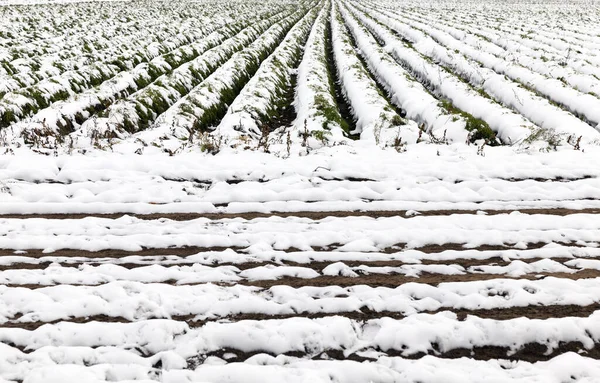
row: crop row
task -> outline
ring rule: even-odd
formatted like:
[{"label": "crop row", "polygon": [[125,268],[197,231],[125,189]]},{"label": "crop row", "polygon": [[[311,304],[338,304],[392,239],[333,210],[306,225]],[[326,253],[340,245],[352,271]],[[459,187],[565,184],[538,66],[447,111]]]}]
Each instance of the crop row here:
[{"label": "crop row", "polygon": [[[215,51],[227,50],[228,44],[232,36],[239,32],[244,36],[248,35],[253,36],[253,31],[260,30],[285,15],[278,12],[271,12],[264,14],[260,14],[255,17],[227,25],[218,29],[205,37],[177,50],[156,58],[149,63],[140,64],[130,71],[120,72],[113,78],[88,91],[73,96],[62,102],[53,104],[48,108],[42,110],[31,119],[35,122],[42,122],[46,126],[66,132],[72,131],[91,116],[108,108],[116,101],[130,95],[134,95],[142,100],[148,94],[152,95],[153,85],[159,86],[175,79],[180,86],[199,79],[199,68],[193,65],[200,62],[214,69],[219,63],[214,61]],[[182,74],[189,74],[192,80],[182,81]],[[243,29],[254,21],[259,21],[255,26]],[[27,122],[21,125],[32,125]],[[134,93],[140,90],[145,92]]]},{"label": "crop row", "polygon": [[[0,88],[7,91],[0,99],[0,128],[11,138],[30,145],[34,135],[56,136],[56,143],[66,142],[63,137],[70,134],[81,148],[98,138],[147,142],[172,138],[190,143],[197,134],[211,133],[215,139],[241,143],[248,149],[260,141],[265,150],[272,139],[281,143],[287,131],[288,152],[291,144],[305,147],[357,139],[402,150],[403,145],[425,140],[440,143],[477,141],[492,145],[529,143],[540,139],[554,145],[567,136],[582,138],[585,143],[599,139],[600,87],[592,52],[596,47],[591,30],[557,32],[546,28],[537,41],[541,49],[532,49],[529,38],[506,32],[504,21],[480,25],[491,16],[480,16],[470,23],[462,22],[472,14],[467,8],[445,16],[437,5],[396,4],[378,0],[352,1],[338,0],[292,4],[275,1],[253,9],[248,4],[240,5],[241,14],[233,14],[238,2],[228,2],[216,7],[224,12],[219,16],[179,4],[168,8],[190,29],[186,32],[151,21],[145,30],[139,23],[148,13],[135,7],[132,15],[108,23],[106,39],[119,41],[94,48],[92,53],[108,52],[147,29],[148,35],[128,50],[134,59],[118,57],[54,71],[20,69],[20,73],[30,75],[31,85],[25,86],[6,74]],[[4,33],[0,45],[12,39],[17,42],[4,59],[20,52],[34,61],[53,63],[60,45],[67,50],[80,39],[95,36],[100,29],[92,28],[87,37],[83,29],[89,21],[74,21],[73,35],[59,36],[50,27],[33,33],[31,24],[40,13],[19,18],[17,10],[9,8],[10,25],[1,30],[24,30],[22,38]],[[557,56],[544,57],[545,52],[563,49],[566,43],[581,56],[558,66]],[[53,25],[62,25],[74,16],[62,9]],[[120,6],[95,9],[98,14],[113,14]],[[76,4],[64,9],[75,9],[74,15],[82,15]],[[205,23],[191,21],[193,14]],[[542,64],[556,65],[556,71]],[[44,47],[55,47],[44,54]]]}]

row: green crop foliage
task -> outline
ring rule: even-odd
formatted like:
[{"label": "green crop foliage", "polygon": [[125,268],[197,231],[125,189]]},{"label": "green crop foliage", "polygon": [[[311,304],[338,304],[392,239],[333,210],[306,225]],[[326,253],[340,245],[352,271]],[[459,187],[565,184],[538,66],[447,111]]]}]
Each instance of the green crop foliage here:
[{"label": "green crop foliage", "polygon": [[473,133],[471,136],[471,141],[473,142],[477,140],[485,139],[491,147],[497,145],[497,139],[495,133],[484,120],[477,118],[466,112],[465,112],[453,105],[451,101],[445,99],[441,101],[441,107],[451,114],[458,115],[465,119],[466,123],[465,129]]}]

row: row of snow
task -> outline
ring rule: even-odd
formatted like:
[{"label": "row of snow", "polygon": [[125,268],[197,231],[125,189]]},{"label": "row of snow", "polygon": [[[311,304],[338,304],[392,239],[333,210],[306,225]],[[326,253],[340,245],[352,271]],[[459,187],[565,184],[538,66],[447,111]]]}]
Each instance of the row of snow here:
[{"label": "row of snow", "polygon": [[[292,276],[305,278],[302,287],[284,286],[285,279],[265,289],[235,284],[240,279],[232,272],[238,268],[231,266],[213,267],[197,265],[189,266],[141,266],[130,270],[110,263],[98,267],[80,266],[80,270],[52,265],[44,269],[12,269],[2,272],[2,287],[0,291],[0,323],[25,324],[38,321],[47,322],[100,315],[117,318],[122,317],[130,321],[190,315],[198,320],[224,318],[241,314],[272,315],[328,314],[356,312],[365,308],[376,312],[409,315],[421,312],[441,310],[485,310],[544,305],[574,305],[583,306],[598,303],[598,288],[596,279],[563,279],[551,277],[536,280],[514,279],[529,273],[573,273],[577,271],[557,262],[547,259],[527,264],[521,261],[514,261],[506,266],[476,266],[480,273],[493,274],[493,278],[463,282],[449,282],[433,285],[419,283],[418,271],[459,276],[460,265],[408,265],[396,268],[378,268],[386,272],[397,270],[411,273],[410,281],[395,288],[362,286],[358,271],[363,275],[378,271],[376,267],[362,266],[351,268],[340,262],[329,264],[323,274],[345,276],[351,284],[347,287],[330,286],[322,287],[311,286],[311,277],[318,273],[311,269],[298,267],[258,267],[240,272],[261,281]],[[599,268],[597,259],[573,259],[565,264]],[[366,259],[369,255],[354,253],[355,258]],[[204,254],[185,258],[190,262]],[[230,285],[215,285],[210,282],[232,283]],[[192,285],[172,285],[174,281]],[[39,288],[31,289],[26,287],[37,284]],[[48,282],[56,283],[56,286],[45,286]]]},{"label": "row of snow", "polygon": [[395,246],[418,248],[429,245],[458,244],[473,248],[484,245],[527,247],[530,243],[573,243],[591,246],[599,241],[598,232],[600,224],[595,214],[574,214],[563,216],[537,214],[531,215],[516,212],[510,214],[484,215],[454,214],[449,216],[431,216],[375,218],[360,217],[330,218],[314,221],[307,218],[283,217],[258,218],[253,220],[235,219],[213,220],[202,218],[187,221],[155,220],[146,220],[125,216],[115,219],[89,217],[81,220],[37,219],[0,219],[0,248],[20,250],[29,248],[50,251],[67,248],[94,251],[105,249],[116,249],[138,251],[144,248],[162,248],[188,246],[245,248],[251,246],[280,250],[293,248],[305,250],[333,247],[340,251],[379,251]]},{"label": "row of snow", "polygon": [[[28,354],[12,349],[7,355],[18,364],[9,370],[11,376],[20,377],[26,374],[29,382],[61,383],[67,381],[93,382],[97,383],[111,381],[152,383],[158,381],[169,383],[188,381],[246,383],[279,383],[283,381],[294,383],[312,382],[317,383],[333,383],[337,382],[360,383],[371,381],[390,383],[401,381],[417,382],[477,383],[485,380],[493,383],[526,381],[531,382],[558,383],[569,381],[591,382],[600,375],[600,366],[598,362],[574,353],[561,355],[549,361],[536,363],[501,361],[480,361],[464,358],[458,360],[429,357],[413,360],[396,357],[382,357],[373,362],[365,362],[326,360],[309,360],[281,355],[273,356],[262,354],[251,357],[244,363],[225,364],[223,359],[210,356],[204,359],[204,366],[194,371],[175,369],[162,370],[153,366],[164,366],[169,367],[181,365],[181,359],[172,353],[165,352],[149,357],[133,355],[111,347],[100,347],[95,349],[79,348],[78,353],[70,354],[64,348],[57,352],[64,356],[58,359],[69,362],[64,364],[55,363],[57,357],[54,349],[42,349]],[[81,361],[94,362],[93,366],[87,367],[80,365]],[[2,383],[12,382],[3,378]],[[34,366],[34,370],[27,373]]]},{"label": "row of snow", "polygon": [[[340,146],[322,149],[306,157],[280,158],[257,152],[236,153],[227,151],[198,160],[198,154],[142,156],[134,155],[70,156],[50,157],[27,154],[0,157],[0,199],[3,213],[165,213],[174,212],[217,213],[236,213],[251,211],[414,210],[466,209],[471,210],[537,208],[599,208],[600,204],[597,199],[600,194],[598,152],[591,146],[585,153],[566,149],[553,153],[516,153],[512,148],[488,148],[486,157],[477,156],[477,148],[457,145],[439,147],[420,143],[399,156],[394,149],[374,151],[367,147]],[[556,179],[562,182],[547,182]]]},{"label": "row of snow", "polygon": [[[570,317],[539,320],[524,318],[518,318],[501,321],[471,316],[460,322],[456,315],[447,311],[434,314],[415,314],[399,320],[386,317],[366,321],[362,323],[344,317],[336,316],[315,319],[303,318],[290,318],[278,320],[246,320],[234,322],[210,322],[198,328],[191,328],[184,322],[164,319],[145,320],[129,323],[112,323],[90,322],[82,324],[64,322],[31,330],[8,328],[0,328],[0,341],[23,347],[28,351],[41,349],[56,355],[55,363],[73,363],[74,358],[81,359],[94,348],[116,348],[125,345],[141,345],[141,354],[152,355],[168,352],[170,361],[166,369],[185,368],[187,358],[226,349],[231,349],[243,352],[262,352],[276,355],[297,352],[310,356],[333,350],[343,351],[345,356],[359,352],[396,350],[403,356],[435,350],[442,353],[455,349],[469,349],[486,346],[505,347],[514,353],[527,344],[534,343],[547,347],[549,355],[562,342],[581,342],[585,348],[590,349],[600,342],[600,311],[585,318]],[[128,351],[121,349],[122,358],[133,359],[138,357],[136,350]],[[9,359],[18,359],[18,351],[2,345],[10,353]],[[60,349],[74,350],[62,355]]]},{"label": "row of snow", "polygon": [[[600,122],[600,100],[596,95],[586,94],[593,91],[594,84],[599,84],[597,78],[590,76],[578,76],[576,80],[571,81],[574,88],[566,87],[563,81],[571,77],[563,70],[549,78],[543,73],[537,73],[548,67],[546,62],[530,69],[520,64],[515,64],[503,49],[481,38],[454,33],[455,30],[435,22],[423,23],[406,18],[399,19],[398,14],[386,12],[380,19],[388,21],[393,28],[408,40],[415,44],[415,49],[437,62],[449,67],[475,87],[480,87],[496,100],[508,106],[539,126],[568,134],[584,135],[593,137],[595,132],[591,127],[596,127]],[[549,102],[558,103],[573,114],[569,113]],[[578,82],[587,84],[579,91]],[[515,55],[518,59],[528,57],[525,55]],[[522,88],[520,84],[525,84],[530,90]],[[576,116],[582,116],[583,122]]]},{"label": "row of snow", "polygon": [[575,258],[563,263],[547,259],[526,263],[518,259],[504,266],[483,264],[466,267],[458,265],[430,265],[410,264],[398,266],[375,266],[363,265],[350,267],[342,262],[329,265],[319,271],[309,267],[297,266],[280,266],[272,265],[251,267],[241,270],[236,266],[227,266],[210,267],[196,264],[186,265],[161,266],[157,265],[136,267],[132,269],[117,265],[105,264],[94,266],[83,265],[77,268],[61,266],[57,264],[51,264],[44,269],[33,269],[29,270],[11,269],[0,271],[0,283],[8,285],[21,285],[30,284],[49,285],[68,284],[95,285],[117,281],[137,281],[147,283],[160,283],[167,282],[179,284],[189,284],[213,282],[224,282],[229,283],[260,280],[275,280],[286,277],[308,279],[329,276],[358,277],[362,275],[399,275],[416,278],[423,273],[446,275],[491,274],[500,276],[519,277],[529,274],[552,273],[561,273],[574,274],[583,269],[600,270],[600,261]]},{"label": "row of snow", "polygon": [[[47,128],[55,131],[60,128],[74,129],[91,116],[97,116],[97,112],[105,109],[106,118],[88,120],[94,128],[101,127],[94,132],[90,132],[90,127],[85,125],[72,137],[76,141],[79,135],[84,134],[86,141],[84,145],[90,145],[89,139],[96,134],[103,137],[107,134],[118,135],[124,129],[135,131],[153,121],[152,108],[164,108],[163,104],[171,105],[181,97],[181,92],[188,92],[196,86],[234,53],[255,39],[273,23],[287,16],[289,12],[282,13],[280,8],[269,9],[232,24],[230,19],[217,19],[204,27],[201,34],[195,37],[191,43],[169,51],[146,62],[142,62],[130,69],[113,73],[103,82],[96,87],[88,89],[79,89],[63,101],[52,103],[49,107],[39,110],[31,118],[11,126],[11,134],[18,137],[24,131]],[[107,124],[117,125],[117,128],[109,126],[107,131]],[[125,102],[115,102],[126,97]],[[158,109],[159,114],[165,110]],[[138,114],[145,116],[144,120]]]},{"label": "row of snow", "polygon": [[[598,317],[599,221],[592,211],[574,211],[564,216],[555,211],[497,213],[478,210],[503,201],[506,207],[526,203],[546,207],[594,207],[600,171],[598,150],[518,153],[509,147],[489,148],[485,157],[476,154],[476,148],[459,145],[437,146],[411,145],[401,156],[392,148],[338,146],[319,149],[307,156],[284,159],[258,152],[224,152],[209,157],[198,154],[143,156],[100,153],[94,156],[43,156],[24,153],[0,158],[1,213],[139,211],[221,212],[282,210],[307,207],[323,210],[403,206],[407,211],[379,218],[343,216],[314,219],[295,217],[173,217],[92,217],[70,218],[29,216],[0,218],[0,383],[15,382],[195,381],[218,382],[280,381],[343,382],[386,381],[456,382],[591,381],[600,377],[600,367],[593,358],[600,336]],[[468,205],[471,212],[425,214],[427,210]],[[402,249],[430,244],[444,245],[458,243],[457,250]],[[530,363],[520,360],[526,351],[545,361]],[[350,12],[336,4],[337,21]],[[490,345],[496,353],[488,360],[484,360]],[[481,244],[498,247],[468,249]],[[463,358],[445,359],[459,352]],[[193,245],[228,249],[201,249]]]}]

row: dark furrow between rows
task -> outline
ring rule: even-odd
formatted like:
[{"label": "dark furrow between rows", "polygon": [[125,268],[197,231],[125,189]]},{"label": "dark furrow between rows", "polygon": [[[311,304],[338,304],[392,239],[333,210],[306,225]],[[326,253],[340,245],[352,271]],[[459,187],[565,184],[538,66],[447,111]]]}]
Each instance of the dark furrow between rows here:
[{"label": "dark furrow between rows", "polygon": [[[255,287],[266,289],[276,286],[287,286],[295,288],[306,287],[324,287],[333,286],[346,287],[362,285],[376,287],[396,288],[409,283],[416,283],[434,286],[444,283],[468,282],[498,280],[540,280],[548,277],[573,280],[600,278],[600,270],[592,269],[581,269],[574,273],[560,272],[544,272],[528,274],[516,277],[503,274],[472,273],[455,275],[438,274],[423,272],[418,277],[399,274],[366,274],[355,277],[321,275],[313,278],[284,277],[279,279],[255,280],[241,280],[233,282],[209,282],[216,285],[223,286],[239,285]],[[33,290],[53,286],[99,286],[110,282],[94,284],[72,284],[66,283],[53,285],[5,283],[4,286],[10,288],[25,288]],[[174,278],[158,282],[138,282],[145,284],[164,284],[176,286],[196,286],[206,284],[205,282],[179,283]]]},{"label": "dark furrow between rows", "polygon": [[330,84],[330,89],[331,89],[341,117],[342,124],[342,128],[348,136],[353,139],[358,139],[359,135],[353,134],[355,135],[349,133],[356,130],[356,120],[352,114],[352,107],[344,95],[340,78],[335,62],[335,58],[333,50],[332,39],[332,19],[334,16],[330,8],[329,17],[326,27],[325,44],[326,60]]},{"label": "dark furrow between rows", "polygon": [[[207,247],[197,246],[154,248],[144,247],[140,250],[133,251],[118,249],[106,249],[95,251],[67,248],[57,249],[52,252],[45,252],[41,249],[0,249],[0,256],[12,256],[16,255],[37,258],[48,256],[59,257],[84,257],[93,258],[135,256],[160,256],[169,255],[186,256],[193,255],[203,252],[219,252],[229,249],[239,252],[247,252],[247,247],[232,246],[228,247],[216,246]],[[459,251],[464,250],[487,251],[522,250],[538,249],[550,244],[545,242],[527,243],[527,248],[513,244],[495,245],[486,244],[473,247],[467,247],[462,243],[431,244],[419,247],[407,247],[405,243],[401,243],[381,249],[376,254],[392,254],[401,253],[407,250],[413,250],[428,254],[438,253],[449,250]],[[333,243],[327,246],[311,246],[312,251],[321,252],[332,252],[344,245],[337,243]],[[552,242],[552,244],[582,248],[588,247],[582,244],[567,242]],[[292,247],[273,250],[289,253],[301,252],[307,250]],[[589,243],[587,245],[597,247],[599,243]]]},{"label": "dark furrow between rows", "polygon": [[185,221],[204,218],[212,220],[227,219],[240,219],[249,220],[274,217],[285,218],[292,217],[319,220],[332,217],[342,218],[347,217],[363,217],[378,218],[401,217],[408,219],[418,217],[429,217],[438,216],[486,214],[490,216],[518,212],[522,214],[533,215],[567,216],[574,214],[600,214],[600,208],[569,209],[565,208],[524,208],[526,209],[494,210],[487,209],[477,210],[464,210],[460,209],[454,210],[424,210],[414,213],[409,210],[360,210],[338,211],[306,211],[284,212],[273,211],[269,213],[257,212],[233,213],[150,213],[146,214],[126,213],[90,214],[82,213],[24,214],[0,214],[0,219],[82,219],[90,217],[108,219],[116,219],[126,216],[134,217],[143,220],[169,219],[176,221]]},{"label": "dark furrow between rows", "polygon": [[[566,305],[534,305],[519,307],[514,307],[487,309],[456,309],[444,307],[434,311],[423,311],[422,314],[435,314],[443,312],[450,312],[456,314],[459,321],[464,321],[469,316],[496,320],[501,321],[524,317],[531,319],[565,318],[570,317],[588,317],[600,309],[600,302],[583,306],[570,304]],[[322,312],[317,313],[301,312],[290,314],[271,315],[262,313],[246,313],[227,316],[202,319],[196,319],[197,314],[181,315],[174,315],[170,317],[155,317],[145,318],[139,320],[168,319],[186,323],[192,328],[199,328],[208,323],[224,321],[228,322],[272,320],[280,320],[292,318],[307,318],[312,319],[341,316],[354,320],[364,322],[375,319],[390,318],[400,320],[409,317],[401,312],[387,311],[376,311],[364,306],[356,311]],[[0,324],[0,328],[17,328],[31,331],[45,325],[50,325],[60,323],[75,323],[80,324],[92,322],[113,323],[129,323],[136,322],[119,316],[111,316],[103,314],[83,317],[71,317],[59,320],[49,321],[35,321],[27,322],[18,320],[24,315],[16,312],[7,323]]]},{"label": "dark furrow between rows", "polygon": [[[593,127],[597,124],[587,119],[584,114],[579,113],[571,107],[563,103],[558,102],[547,95],[537,90],[525,82],[516,79],[508,78],[513,82],[519,84],[533,94],[547,101],[552,105],[557,107],[571,114],[592,127]],[[468,75],[459,71],[444,67],[451,73],[468,85],[487,98],[492,99],[519,114],[521,113],[515,108],[503,103],[491,96],[481,88],[476,88],[469,84],[470,79]],[[442,47],[447,48],[444,44],[421,28],[407,24],[410,27],[421,32],[432,39]],[[460,54],[469,61],[482,65],[482,64],[462,53]],[[400,38],[404,39],[404,37],[392,28],[389,28]],[[421,22],[413,17],[402,15],[414,21]],[[517,63],[517,65],[526,69],[531,70]],[[399,16],[397,12],[391,11],[393,13]]]},{"label": "dark furrow between rows", "polygon": [[[285,260],[278,262],[256,261],[250,260],[239,263],[226,262],[207,264],[199,263],[206,266],[214,267],[219,266],[231,266],[243,270],[266,266],[279,266],[300,267],[320,271],[334,263],[341,262],[350,267],[358,267],[362,266],[373,267],[398,267],[414,265],[457,265],[465,268],[487,266],[507,266],[513,261],[518,261],[529,264],[547,259],[550,259],[555,262],[563,263],[574,259],[572,258],[559,257],[551,258],[514,258],[507,259],[491,254],[489,258],[461,258],[459,254],[455,254],[456,258],[430,259],[423,259],[418,262],[405,262],[401,260],[379,260],[373,261],[369,260],[361,261],[350,260],[312,261],[305,263]],[[132,269],[159,264],[165,267],[178,266],[191,266],[198,263],[181,258],[177,260],[167,259],[161,256],[157,256],[152,259],[145,258],[142,262],[113,262],[119,258],[110,258],[100,261],[95,261],[91,259],[84,261],[65,261],[45,260],[38,263],[17,262],[0,265],[0,271],[13,270],[28,270],[45,269],[51,265],[58,265],[62,267],[77,268],[84,265],[97,266],[108,264],[116,265],[126,269]],[[587,257],[584,259],[598,259],[599,257]]]},{"label": "dark furrow between rows", "polygon": [[[377,348],[369,348],[362,351],[373,351],[382,353],[386,356],[417,360],[429,355],[446,359],[470,358],[483,361],[500,359],[514,361],[524,361],[532,363],[549,360],[559,355],[569,352],[574,352],[593,359],[600,359],[600,343],[595,343],[593,347],[588,349],[580,342],[561,342],[550,351],[547,345],[539,343],[529,343],[512,353],[509,347],[491,346],[475,346],[471,349],[465,348],[457,348],[445,351],[441,351],[438,344],[433,343],[433,349],[425,352],[410,353],[402,350],[390,349],[384,350]],[[222,359],[226,359],[228,363],[236,363],[243,362],[256,355],[265,354],[275,357],[281,355],[298,358],[317,360],[348,360],[361,362],[378,360],[374,357],[367,356],[361,351],[354,353],[346,354],[340,349],[329,349],[316,353],[310,353],[298,351],[292,351],[281,354],[275,354],[266,350],[243,351],[239,349],[229,348],[222,348],[218,350],[200,354],[187,359],[187,369],[194,369],[203,364],[208,357],[218,357]],[[10,343],[6,345],[17,349],[26,354],[32,353],[34,351],[23,346]],[[144,357],[149,357],[153,355],[138,347],[135,349]],[[162,364],[160,359],[152,368],[161,369]]]},{"label": "dark furrow between rows", "polygon": [[[413,79],[421,84],[430,93],[440,101],[440,106],[450,114],[460,116],[465,120],[466,124],[465,129],[472,133],[469,138],[472,143],[481,139],[485,139],[487,143],[492,146],[498,145],[499,141],[495,133],[490,127],[487,122],[480,118],[478,118],[454,105],[450,100],[441,95],[439,89],[429,82],[430,81],[418,73],[400,57],[393,52],[389,54],[400,66],[410,74]],[[352,18],[357,13],[361,14],[366,18],[388,30],[392,34],[398,37],[403,43],[416,52],[423,60],[427,61],[430,59],[416,51],[410,42],[399,35],[396,31],[385,24],[377,20],[364,10],[355,7],[352,9],[348,8]],[[381,47],[385,47],[385,43],[377,33],[367,25],[362,24],[371,34]],[[462,79],[447,68],[439,66],[440,70],[442,70],[453,76],[464,83]],[[477,89],[466,83],[464,84],[474,91],[479,93]]]},{"label": "dark furrow between rows", "polygon": [[[426,353],[422,352],[411,354],[401,350],[389,349],[390,350],[372,349],[368,350],[380,352],[389,357],[400,357],[415,360],[430,355],[446,359],[468,358],[485,361],[495,359],[501,359],[515,361],[524,361],[532,363],[536,362],[547,361],[559,355],[569,352],[578,353],[586,357],[594,359],[600,359],[600,343],[596,343],[593,348],[588,349],[580,342],[559,342],[561,343],[550,352],[546,345],[538,343],[529,343],[514,353],[508,347],[490,346],[476,346],[471,349],[463,348],[458,348],[442,352],[435,343],[433,349]],[[302,352],[289,352],[282,354],[287,356],[315,360],[349,360],[361,362],[378,360],[377,358],[366,356],[360,352],[346,355],[343,350],[329,349],[315,355]],[[268,351],[260,350],[249,352],[227,348],[188,359],[188,368],[194,369],[210,356],[214,356],[224,358],[225,353],[235,355],[227,359],[227,363],[243,362],[253,356],[260,354],[267,354],[275,357],[276,355]]]}]

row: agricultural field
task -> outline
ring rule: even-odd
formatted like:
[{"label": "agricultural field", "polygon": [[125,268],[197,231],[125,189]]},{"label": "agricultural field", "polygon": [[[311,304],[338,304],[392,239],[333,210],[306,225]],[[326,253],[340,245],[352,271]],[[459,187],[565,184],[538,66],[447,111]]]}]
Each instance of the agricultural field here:
[{"label": "agricultural field", "polygon": [[104,1],[0,0],[0,383],[201,382],[255,383],[480,382],[600,382],[600,5],[587,1],[356,0]]}]

